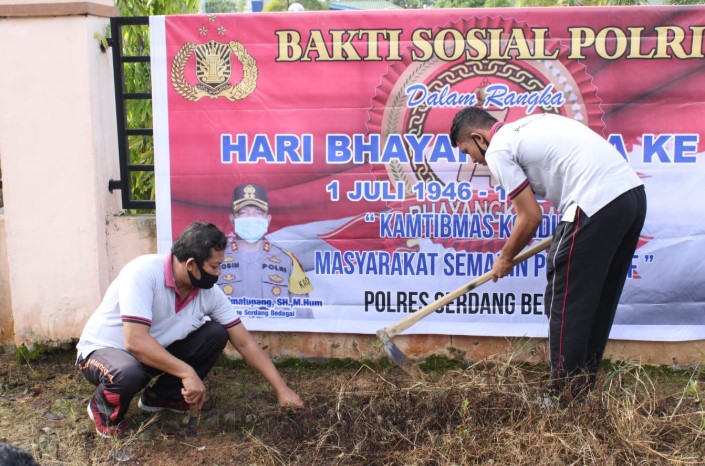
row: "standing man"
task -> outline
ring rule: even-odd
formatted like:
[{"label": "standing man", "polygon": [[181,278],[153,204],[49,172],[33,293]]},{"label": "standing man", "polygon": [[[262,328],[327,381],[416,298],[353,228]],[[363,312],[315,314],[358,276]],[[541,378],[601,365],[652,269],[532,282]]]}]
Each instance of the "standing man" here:
[{"label": "standing man", "polygon": [[206,397],[204,379],[229,340],[249,365],[262,374],[273,387],[282,406],[304,406],[299,396],[288,387],[270,360],[242,324],[229,300],[216,285],[227,241],[226,236],[212,224],[196,222],[186,228],[175,241],[170,254],[140,256],[127,264],[109,287],[101,304],[88,321],[77,345],[79,371],[97,388],[88,405],[88,413],[101,437],[115,437],[123,430],[122,422],[133,397],[157,376],[156,382],[145,390],[138,404],[142,410],[153,412],[165,410],[187,413],[192,405],[202,407]]},{"label": "standing man", "polygon": [[483,109],[471,107],[457,112],[450,130],[451,143],[470,156],[475,163],[488,166],[492,174],[504,188],[516,211],[516,219],[509,238],[493,265],[492,273],[494,282],[512,271],[512,258],[531,241],[542,218],[542,213],[534,194],[550,201],[563,214],[547,257],[547,284],[544,301],[549,319],[551,378],[548,395],[558,396],[564,404],[594,388],[596,374],[605,349],[619,300],[646,215],[646,197],[642,181],[614,147],[583,124],[561,116],[546,114],[532,115],[511,123],[501,123]]},{"label": "standing man", "polygon": [[[233,192],[231,220],[234,232],[229,236],[220,278],[218,284],[234,303],[238,303],[237,297],[245,297],[257,302],[255,306],[266,312],[278,315],[272,304],[279,298],[304,297],[314,289],[303,268],[294,254],[284,250],[268,241],[264,236],[267,232],[271,219],[269,202],[266,190],[260,185],[248,183],[236,186]],[[282,317],[312,318],[311,308],[296,307],[291,312],[296,315],[280,315]],[[261,304],[270,301],[271,305]]]}]

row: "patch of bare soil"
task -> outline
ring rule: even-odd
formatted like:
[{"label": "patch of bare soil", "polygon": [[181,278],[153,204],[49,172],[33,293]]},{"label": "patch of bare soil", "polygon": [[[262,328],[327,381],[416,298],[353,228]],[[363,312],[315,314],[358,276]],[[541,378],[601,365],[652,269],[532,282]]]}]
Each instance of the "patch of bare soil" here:
[{"label": "patch of bare soil", "polygon": [[381,364],[290,364],[279,369],[308,405],[302,410],[280,409],[267,383],[259,375],[238,363],[216,367],[206,381],[214,408],[202,413],[196,437],[185,436],[186,416],[171,414],[148,415],[139,411],[135,401],[128,414],[129,430],[127,437],[116,441],[99,438],[86,414],[86,404],[93,390],[73,366],[73,353],[54,353],[34,362],[16,362],[13,354],[0,354],[0,440],[25,449],[42,465],[364,465],[589,464],[612,465],[639,464],[705,464],[705,375],[697,369],[675,372],[625,364],[612,366],[601,375],[599,389],[590,395],[586,403],[565,408],[544,405],[541,400],[547,368],[495,362],[428,373],[424,381],[413,381],[398,369]]}]

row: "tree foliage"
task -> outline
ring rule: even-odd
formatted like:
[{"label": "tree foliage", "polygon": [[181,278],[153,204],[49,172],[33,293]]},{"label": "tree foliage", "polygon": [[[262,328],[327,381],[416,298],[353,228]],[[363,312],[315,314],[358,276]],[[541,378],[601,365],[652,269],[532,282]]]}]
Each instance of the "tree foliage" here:
[{"label": "tree foliage", "polygon": [[484,7],[485,0],[438,0],[435,6],[438,8],[480,8]]},{"label": "tree foliage", "polygon": [[436,5],[436,0],[391,0],[391,4],[392,3],[404,9],[417,9],[432,8]]},{"label": "tree foliage", "polygon": [[217,13],[222,13],[243,12],[245,8],[245,0],[206,0],[203,12],[208,14]]},{"label": "tree foliage", "polygon": [[199,0],[116,0],[116,4],[120,11],[121,16],[146,16],[176,14],[182,14],[197,13],[199,5]]},{"label": "tree foliage", "polygon": [[288,11],[289,6],[294,3],[298,3],[302,5],[305,11],[315,11],[328,10],[328,1],[310,0],[271,0],[264,6],[263,11],[268,12],[277,12]]}]

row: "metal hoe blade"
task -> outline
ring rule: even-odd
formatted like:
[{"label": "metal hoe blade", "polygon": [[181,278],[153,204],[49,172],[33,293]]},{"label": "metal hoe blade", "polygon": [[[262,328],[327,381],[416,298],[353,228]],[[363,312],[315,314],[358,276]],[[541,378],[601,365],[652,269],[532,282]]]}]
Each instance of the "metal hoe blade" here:
[{"label": "metal hoe blade", "polygon": [[385,331],[385,329],[382,329],[377,332],[377,336],[382,342],[384,351],[392,362],[413,378],[419,380],[423,380],[423,374],[416,364],[407,357],[396,345]]},{"label": "metal hoe blade", "polygon": [[189,413],[189,417],[188,422],[185,429],[185,435],[188,437],[195,437],[197,434],[198,427],[200,415],[200,409],[196,406],[191,406]]}]

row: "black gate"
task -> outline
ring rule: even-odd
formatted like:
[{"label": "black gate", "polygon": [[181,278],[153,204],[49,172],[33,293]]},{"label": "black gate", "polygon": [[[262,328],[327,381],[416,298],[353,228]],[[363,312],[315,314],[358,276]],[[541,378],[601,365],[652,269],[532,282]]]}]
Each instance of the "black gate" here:
[{"label": "black gate", "polygon": [[[114,17],[110,19],[111,27],[111,36],[108,42],[112,50],[115,92],[120,172],[120,180],[110,180],[108,188],[111,192],[117,188],[121,191],[123,209],[155,209],[154,186],[154,168],[153,129],[151,107],[152,96],[150,78],[149,33],[149,17]],[[126,51],[124,38],[130,36],[129,47]],[[129,75],[132,79],[127,84],[125,77]],[[134,127],[140,122],[142,126]]]}]

